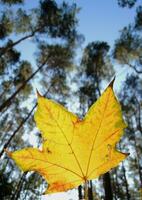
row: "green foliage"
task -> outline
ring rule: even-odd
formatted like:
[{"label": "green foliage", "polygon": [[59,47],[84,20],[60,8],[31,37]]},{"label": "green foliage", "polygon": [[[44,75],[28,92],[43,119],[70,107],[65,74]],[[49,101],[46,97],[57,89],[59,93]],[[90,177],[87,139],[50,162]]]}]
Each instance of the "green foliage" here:
[{"label": "green foliage", "polygon": [[[5,55],[5,58],[6,62],[12,65],[13,65],[19,61],[20,57],[20,52],[19,52],[15,49],[9,49]],[[9,42],[10,44],[10,41]]]},{"label": "green foliage", "polygon": [[26,10],[24,10],[21,8],[20,7],[17,11],[15,19],[15,31],[18,35],[18,33],[30,32],[32,28],[32,23],[31,25],[32,18],[31,20],[31,15],[26,12]]},{"label": "green foliage", "polygon": [[24,0],[0,0],[2,3],[10,5],[16,4],[20,4],[24,2]]},{"label": "green foliage", "polygon": [[22,61],[19,66],[15,71],[17,75],[14,79],[14,83],[15,85],[19,84],[23,84],[21,83],[26,80],[32,73],[32,68],[31,64],[27,61]]},{"label": "green foliage", "polygon": [[121,32],[120,38],[117,40],[116,40],[114,49],[113,54],[114,59],[116,59],[119,63],[128,65],[130,67],[136,71],[136,73],[142,73],[142,69],[141,71],[142,65],[142,60],[141,62],[142,54],[142,39],[139,34],[134,31],[133,27],[129,25],[129,26],[124,28]]},{"label": "green foliage", "polygon": [[72,63],[73,54],[72,50],[69,46],[57,44],[53,45],[45,44],[40,44],[39,50],[40,48],[39,58],[39,62],[42,63],[45,59],[46,57],[47,61],[48,68],[54,68],[52,69],[59,68],[64,68],[71,67]]},{"label": "green foliage", "polygon": [[135,23],[135,28],[140,31],[142,30],[142,6],[138,6],[136,11],[137,13],[136,12]]},{"label": "green foliage", "polygon": [[132,28],[130,25],[129,27],[125,27],[121,32],[120,39],[118,39],[115,43],[114,58],[121,62],[121,63],[125,64],[127,61],[135,59],[139,57],[139,49],[140,37],[139,39],[138,35],[134,35],[132,32]]},{"label": "green foliage", "polygon": [[47,33],[52,37],[57,38],[55,37],[60,37],[67,38],[72,41],[76,36],[76,31],[74,27],[75,27],[77,23],[77,18],[76,20],[75,16],[78,10],[75,3],[70,6],[68,4],[64,2],[60,5],[62,6],[58,6],[56,2],[51,0],[43,0],[41,1],[40,2],[40,11],[38,25],[41,29],[40,28],[40,33]]},{"label": "green foliage", "polygon": [[83,56],[81,62],[81,66],[82,64],[85,68],[87,75],[90,76],[90,75],[93,76],[97,75],[98,77],[98,79],[107,77],[112,76],[113,71],[112,69],[112,65],[108,54],[110,46],[105,42],[91,42],[93,43],[89,43],[84,50]]},{"label": "green foliage", "polygon": [[4,39],[12,33],[13,29],[13,21],[11,20],[11,16],[7,13],[8,14],[4,13],[0,16],[0,39],[3,40]]},{"label": "green foliage", "polygon": [[131,8],[134,6],[137,1],[138,0],[118,0],[118,4],[122,7],[126,7]]}]

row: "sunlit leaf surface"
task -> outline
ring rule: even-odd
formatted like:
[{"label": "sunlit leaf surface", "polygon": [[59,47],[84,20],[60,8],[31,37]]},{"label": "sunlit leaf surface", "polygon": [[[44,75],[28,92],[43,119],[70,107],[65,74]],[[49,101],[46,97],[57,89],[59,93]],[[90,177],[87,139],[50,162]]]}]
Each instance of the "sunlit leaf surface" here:
[{"label": "sunlit leaf surface", "polygon": [[36,171],[44,177],[49,184],[49,186],[45,193],[52,193],[65,191],[76,187],[88,180],[94,179],[118,165],[127,155],[116,150],[115,145],[120,139],[123,133],[123,130],[126,126],[123,120],[120,105],[115,96],[113,91],[112,82],[103,93],[96,103],[92,105],[88,112],[83,120],[80,120],[75,114],[68,112],[62,105],[38,95],[38,107],[35,116],[35,120],[39,129],[42,133],[43,143],[42,150],[35,148],[27,148],[13,152],[8,153],[23,171]]}]

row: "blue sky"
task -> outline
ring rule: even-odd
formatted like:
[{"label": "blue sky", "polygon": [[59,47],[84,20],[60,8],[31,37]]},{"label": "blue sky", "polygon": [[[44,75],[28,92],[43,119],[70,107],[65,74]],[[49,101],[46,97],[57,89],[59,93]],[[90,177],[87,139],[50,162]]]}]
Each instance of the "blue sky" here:
[{"label": "blue sky", "polygon": [[[123,27],[127,25],[134,20],[135,12],[135,7],[131,9],[123,8],[119,7],[117,3],[117,0],[106,0],[108,1],[100,0],[69,0],[68,2],[73,3],[71,2],[76,2],[77,4],[81,9],[80,13],[78,14],[78,18],[79,22],[78,27],[79,32],[85,36],[85,41],[84,45],[85,45],[89,42],[99,40],[107,41],[109,45],[113,46],[114,42],[119,36],[119,32]],[[33,60],[34,62],[33,53],[35,47],[33,44],[29,44],[29,41],[19,44],[19,48],[23,49],[23,48],[28,50],[24,52],[23,56],[25,59],[29,58]],[[26,0],[26,4],[25,2],[26,7],[31,8],[36,6],[38,1],[36,0]],[[57,0],[57,2],[62,2],[62,0]]]},{"label": "blue sky", "polygon": [[117,39],[119,35],[119,31],[125,26],[129,23],[133,21],[135,13],[135,8],[131,9],[122,8],[118,6],[117,1],[118,0],[106,0],[108,1],[100,0],[88,0],[90,1],[84,0],[76,0],[77,4],[82,8],[79,15],[79,28],[80,32],[84,34],[86,39],[86,42],[90,42],[96,40],[102,40],[106,41],[111,45],[113,45],[115,39]]}]

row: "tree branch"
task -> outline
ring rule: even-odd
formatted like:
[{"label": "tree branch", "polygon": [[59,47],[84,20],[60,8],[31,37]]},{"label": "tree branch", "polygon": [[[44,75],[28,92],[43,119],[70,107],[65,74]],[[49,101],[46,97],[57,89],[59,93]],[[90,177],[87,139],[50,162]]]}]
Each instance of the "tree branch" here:
[{"label": "tree branch", "polygon": [[40,31],[41,28],[39,28],[35,29],[34,32],[33,30],[31,34],[30,32],[30,34],[23,37],[16,41],[11,44],[9,44],[9,45],[5,47],[1,47],[0,50],[0,56],[2,56],[8,51],[12,49],[12,48],[20,43],[25,40],[32,37],[39,31]]}]

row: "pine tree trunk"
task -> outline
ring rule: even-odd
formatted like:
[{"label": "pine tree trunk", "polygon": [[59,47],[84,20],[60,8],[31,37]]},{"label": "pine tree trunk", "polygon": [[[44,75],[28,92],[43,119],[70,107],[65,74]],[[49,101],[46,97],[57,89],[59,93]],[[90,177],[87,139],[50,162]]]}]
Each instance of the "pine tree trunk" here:
[{"label": "pine tree trunk", "polygon": [[25,80],[21,86],[8,98],[5,102],[0,105],[0,112],[2,112],[2,110],[11,104],[11,102],[22,89],[24,89],[24,88],[29,81],[44,67],[47,61],[47,59],[45,62],[41,64],[38,68],[29,78]]},{"label": "pine tree trunk", "polygon": [[93,186],[92,181],[89,181],[88,194],[88,198],[89,200],[93,200]]},{"label": "pine tree trunk", "polygon": [[126,196],[127,200],[130,200],[131,199],[130,195],[129,188],[126,176],[126,172],[123,162],[122,164],[122,168],[124,176],[125,185],[126,191]]},{"label": "pine tree trunk", "polygon": [[118,180],[118,176],[116,168],[115,170],[115,177],[116,175],[115,179],[116,191],[116,196],[119,197],[118,194],[122,193],[120,192],[121,190]]},{"label": "pine tree trunk", "polygon": [[108,172],[104,174],[103,177],[103,181],[105,193],[105,197],[104,200],[113,200],[113,197],[111,184],[111,180],[109,172]]},{"label": "pine tree trunk", "polygon": [[142,174],[141,167],[140,158],[141,156],[139,154],[137,143],[135,135],[134,136],[135,149],[136,153],[136,163],[138,167],[138,170],[140,182],[140,183],[142,187]]},{"label": "pine tree trunk", "polygon": [[114,200],[117,200],[117,196],[116,193],[117,195],[115,180],[114,182],[114,177],[112,178],[112,182],[113,194]]},{"label": "pine tree trunk", "polygon": [[82,186],[80,185],[78,188],[78,194],[79,200],[82,200],[83,198],[82,190]]}]

